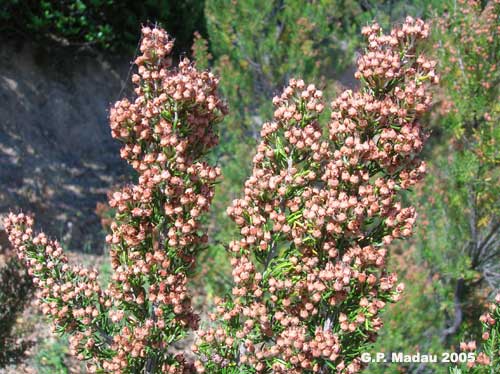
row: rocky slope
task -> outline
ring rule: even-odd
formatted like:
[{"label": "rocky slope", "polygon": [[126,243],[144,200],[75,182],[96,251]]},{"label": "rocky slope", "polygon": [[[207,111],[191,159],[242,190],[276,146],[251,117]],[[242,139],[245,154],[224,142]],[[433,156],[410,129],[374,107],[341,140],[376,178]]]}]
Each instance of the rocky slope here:
[{"label": "rocky slope", "polygon": [[119,157],[118,144],[111,138],[107,118],[109,106],[127,91],[127,76],[132,56],[109,59],[96,52],[59,48],[55,51],[49,51],[25,42],[3,40],[0,49],[0,215],[12,210],[21,210],[36,214],[38,227],[55,236],[73,249],[86,250],[96,253],[102,251],[102,232],[98,218],[94,211],[97,202],[105,201],[107,191],[115,184],[130,174]]}]

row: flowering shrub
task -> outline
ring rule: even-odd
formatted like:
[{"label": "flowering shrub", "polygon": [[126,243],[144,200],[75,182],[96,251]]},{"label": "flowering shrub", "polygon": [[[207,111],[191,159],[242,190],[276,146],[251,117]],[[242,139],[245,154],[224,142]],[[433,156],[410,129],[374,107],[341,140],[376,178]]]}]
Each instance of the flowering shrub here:
[{"label": "flowering shrub", "polygon": [[26,264],[38,288],[43,312],[53,320],[56,331],[70,335],[71,352],[81,359],[90,360],[89,371],[119,373],[152,372],[183,373],[187,368],[183,356],[170,354],[167,347],[184,336],[188,328],[196,328],[199,319],[193,312],[186,287],[187,276],[193,268],[196,255],[208,240],[199,223],[202,215],[209,207],[219,170],[203,161],[204,154],[218,142],[214,127],[226,111],[216,92],[218,81],[211,73],[198,71],[188,60],[183,60],[176,70],[170,68],[169,55],[174,44],[163,30],[144,28],[140,55],[135,61],[139,72],[132,77],[137,97],[135,101],[121,100],[111,109],[110,118],[112,135],[124,143],[120,154],[138,173],[138,183],[115,192],[109,202],[116,212],[107,241],[110,245],[111,262],[114,273],[108,289],[102,290],[98,283],[96,271],[68,265],[60,245],[43,234],[33,235],[33,219],[23,214],[9,216],[5,223],[11,241]]},{"label": "flowering shrub", "polygon": [[200,358],[192,364],[182,354],[174,355],[168,347],[198,325],[186,286],[197,255],[208,241],[200,220],[211,201],[219,170],[203,160],[206,153],[218,142],[214,127],[227,111],[216,93],[218,81],[210,72],[200,72],[187,60],[182,61],[177,69],[171,69],[169,55],[174,44],[163,30],[144,28],[137,74],[132,77],[137,97],[133,103],[122,99],[110,111],[112,136],[124,143],[120,154],[138,172],[138,182],[112,194],[109,204],[116,211],[108,240],[114,273],[108,289],[100,288],[96,271],[69,265],[60,245],[43,234],[33,234],[33,218],[23,214],[10,214],[4,225],[36,284],[42,309],[53,321],[56,331],[70,335],[71,352],[89,363],[89,372],[136,373],[229,373],[288,373],[325,372],[354,373],[362,369],[359,354],[375,337],[382,324],[379,312],[389,302],[397,300],[402,288],[386,269],[387,247],[394,239],[410,237],[415,221],[415,208],[403,204],[400,191],[407,190],[421,178],[426,167],[418,157],[426,137],[419,120],[432,103],[427,87],[438,80],[432,63],[417,50],[418,41],[427,37],[429,29],[421,20],[410,19],[386,36],[377,24],[362,29],[368,40],[368,49],[358,61],[357,77],[361,82],[361,92],[345,91],[333,104],[326,134],[318,119],[325,107],[322,91],[293,78],[281,96],[274,97],[274,121],[263,125],[252,176],[245,183],[245,198],[234,201],[227,213],[241,229],[241,238],[230,243],[234,283],[231,297],[219,304],[213,318],[215,325],[199,332],[200,341],[193,348]]},{"label": "flowering shrub", "polygon": [[387,246],[395,239],[411,236],[415,220],[415,210],[403,204],[400,193],[414,185],[424,173],[425,165],[417,158],[426,139],[419,120],[432,101],[427,86],[438,81],[433,63],[415,49],[419,41],[428,35],[428,26],[421,21],[408,18],[402,27],[393,29],[390,35],[383,34],[377,24],[364,28],[362,33],[368,38],[368,49],[359,59],[356,76],[361,82],[361,92],[346,91],[334,102],[326,138],[318,118],[325,107],[322,92],[300,80],[292,79],[281,95],[273,99],[275,109],[273,121],[263,125],[260,143],[253,161],[253,175],[245,182],[245,198],[234,201],[227,213],[241,229],[241,238],[231,243],[234,286],[231,298],[219,304],[214,316],[215,325],[199,333],[200,339],[194,348],[201,353],[196,365],[198,372],[218,373],[241,372],[273,373],[338,372],[356,373],[361,370],[360,353],[375,337],[382,324],[379,313],[386,303],[397,300],[403,287],[396,285],[396,276],[386,270]]}]

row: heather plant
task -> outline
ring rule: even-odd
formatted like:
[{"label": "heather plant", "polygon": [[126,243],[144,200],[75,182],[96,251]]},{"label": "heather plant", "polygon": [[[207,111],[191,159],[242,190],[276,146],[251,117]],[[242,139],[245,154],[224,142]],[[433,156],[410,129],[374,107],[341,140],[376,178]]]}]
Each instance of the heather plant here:
[{"label": "heather plant", "polygon": [[217,143],[216,125],[227,111],[217,94],[218,80],[208,71],[200,71],[185,58],[176,69],[171,66],[172,41],[163,29],[144,27],[139,56],[135,60],[138,70],[132,77],[136,96],[135,101],[121,100],[109,111],[112,136],[123,143],[120,153],[138,175],[137,182],[111,194],[109,204],[115,211],[106,240],[110,248],[112,274],[109,286],[102,287],[97,270],[70,265],[59,243],[43,234],[34,234],[34,219],[27,214],[10,214],[4,222],[10,239],[38,289],[38,300],[44,313],[53,321],[55,331],[69,336],[70,352],[88,363],[88,372],[137,373],[246,373],[358,372],[362,367],[358,356],[375,338],[382,324],[379,313],[387,303],[398,300],[402,287],[387,269],[388,246],[396,239],[412,236],[416,215],[414,208],[405,204],[400,193],[415,185],[425,172],[425,165],[419,158],[426,136],[420,121],[432,102],[427,86],[438,82],[433,61],[427,60],[417,47],[428,35],[429,27],[421,21],[410,18],[386,36],[377,23],[363,29],[369,45],[358,61],[359,92],[346,91],[333,102],[327,129],[323,129],[324,92],[300,79],[291,79],[281,96],[274,97],[274,121],[263,124],[252,175],[245,184],[245,198],[235,200],[227,212],[240,229],[240,238],[229,243],[234,284],[232,295],[219,304],[212,317],[214,324],[198,332],[200,340],[193,348],[199,359],[191,363],[183,353],[173,353],[172,344],[198,328],[199,318],[193,311],[186,283],[194,271],[196,258],[208,241],[202,215],[209,209],[220,170],[207,162],[209,152]]},{"label": "heather plant", "polygon": [[355,373],[361,370],[360,354],[375,340],[382,323],[379,314],[386,304],[397,300],[403,287],[397,284],[396,276],[387,271],[388,246],[395,240],[411,236],[416,216],[414,208],[403,203],[401,192],[415,185],[425,172],[425,165],[419,158],[426,136],[420,120],[431,104],[428,86],[438,82],[433,63],[417,49],[420,41],[428,36],[429,27],[421,21],[408,18],[404,24],[385,36],[377,24],[364,28],[363,33],[368,41],[367,49],[357,62],[358,69],[355,75],[361,86],[359,92],[346,91],[331,103],[330,121],[325,132],[320,118],[325,107],[322,90],[292,78],[281,95],[273,98],[274,120],[262,126],[260,142],[253,160],[253,174],[245,183],[245,197],[234,201],[227,212],[240,229],[240,237],[229,244],[234,285],[231,295],[219,302],[211,324],[199,332],[199,340],[193,348],[200,355],[195,367],[199,373]]},{"label": "heather plant", "polygon": [[169,352],[171,344],[183,338],[188,330],[197,328],[198,320],[192,309],[187,288],[187,277],[193,268],[196,255],[205,245],[207,237],[200,223],[202,215],[209,207],[219,170],[204,161],[204,154],[218,142],[214,127],[226,111],[216,92],[218,81],[210,72],[199,72],[189,60],[184,59],[175,70],[171,66],[171,52],[174,44],[164,30],[146,28],[142,30],[141,54],[135,61],[139,71],[131,77],[135,87],[136,99],[131,102],[125,99],[116,103],[109,114],[112,136],[122,142],[121,155],[138,174],[138,182],[113,193],[109,202],[116,211],[111,227],[112,232],[108,237],[113,275],[109,285],[105,290],[99,285],[97,271],[69,265],[60,245],[43,234],[34,234],[32,218],[24,214],[10,214],[5,222],[6,230],[21,259],[25,262],[37,288],[42,311],[53,321],[56,332],[69,335],[70,351],[81,360],[89,360],[88,372],[137,373],[185,373],[190,368],[183,355]]}]

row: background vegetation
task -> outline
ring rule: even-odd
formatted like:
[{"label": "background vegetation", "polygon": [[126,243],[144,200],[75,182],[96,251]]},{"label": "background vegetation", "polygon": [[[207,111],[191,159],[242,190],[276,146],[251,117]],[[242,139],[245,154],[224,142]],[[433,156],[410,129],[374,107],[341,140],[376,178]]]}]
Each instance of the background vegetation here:
[{"label": "background vegetation", "polygon": [[133,53],[137,45],[139,36],[140,24],[159,23],[170,29],[175,31],[177,53],[189,50],[192,40],[192,36],[195,31],[205,34],[204,1],[196,0],[171,1],[165,0],[123,1],[119,0],[1,0],[0,5],[0,32],[30,39],[34,39],[43,44],[52,43],[69,46],[86,46],[114,52]]}]

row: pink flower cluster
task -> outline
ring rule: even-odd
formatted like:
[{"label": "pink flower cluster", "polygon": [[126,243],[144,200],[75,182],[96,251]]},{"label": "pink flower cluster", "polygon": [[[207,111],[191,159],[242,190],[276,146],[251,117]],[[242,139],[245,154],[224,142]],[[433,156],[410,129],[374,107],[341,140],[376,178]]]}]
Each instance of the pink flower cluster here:
[{"label": "pink flower cluster", "polygon": [[154,349],[161,358],[153,366],[163,361],[162,372],[183,372],[182,357],[176,357],[177,364],[168,364],[167,342],[182,337],[171,333],[177,326],[197,328],[198,317],[193,313],[187,289],[187,274],[193,269],[196,253],[208,240],[200,225],[201,215],[208,209],[213,196],[215,182],[220,173],[219,169],[200,161],[205,152],[217,144],[214,124],[220,120],[226,110],[216,93],[218,81],[210,72],[200,72],[186,59],[181,62],[176,70],[170,69],[169,54],[173,45],[164,30],[143,28],[142,56],[137,57],[138,74],[132,77],[137,97],[133,104],[125,99],[115,104],[110,115],[112,135],[124,143],[120,154],[139,172],[139,184],[126,187],[112,195],[110,206],[117,209],[117,219],[111,224],[112,234],[106,240],[111,246],[111,259],[114,272],[110,290],[114,299],[124,304],[111,312],[109,317],[116,323],[131,317],[138,319],[135,326],[126,325],[115,339],[119,348],[114,359],[124,369],[130,366],[130,357],[148,358],[147,349]]},{"label": "pink flower cluster", "polygon": [[211,325],[199,334],[199,340],[194,347],[200,358],[195,364],[199,373],[219,373],[230,363],[236,363],[258,373],[357,373],[363,367],[358,355],[361,349],[374,339],[382,324],[379,313],[386,303],[397,299],[402,289],[394,275],[386,270],[387,246],[396,238],[406,238],[412,234],[416,216],[414,207],[404,207],[400,192],[414,185],[423,175],[426,167],[418,158],[426,137],[419,120],[432,104],[428,86],[439,82],[434,69],[435,64],[417,51],[416,44],[428,35],[428,28],[422,21],[408,18],[402,26],[385,36],[376,24],[363,30],[368,39],[368,49],[359,60],[357,76],[363,84],[359,93],[347,91],[334,101],[327,133],[319,121],[325,107],[322,91],[293,78],[282,94],[272,100],[276,108],[273,121],[262,126],[262,138],[253,161],[253,175],[245,182],[245,198],[235,200],[227,212],[239,227],[241,237],[230,244],[234,284],[231,298],[219,304]]},{"label": "pink flower cluster", "polygon": [[50,241],[42,234],[32,237],[32,219],[22,215],[10,215],[6,224],[12,242],[35,277],[35,282],[40,289],[42,309],[52,317],[58,331],[70,334],[71,351],[79,358],[90,360],[89,372],[131,373],[138,372],[186,373],[191,369],[182,354],[175,355],[169,352],[169,345],[183,337],[189,328],[196,328],[199,318],[193,312],[187,288],[187,276],[193,269],[196,256],[208,240],[201,223],[202,215],[209,209],[220,170],[202,160],[206,152],[218,143],[215,126],[226,113],[225,105],[217,95],[218,79],[208,72],[200,72],[185,58],[176,69],[171,68],[170,54],[174,44],[165,31],[146,27],[142,30],[141,54],[135,61],[139,72],[132,77],[137,97],[133,102],[125,99],[116,103],[109,114],[112,136],[122,141],[121,156],[138,172],[138,182],[112,194],[109,203],[116,212],[107,241],[110,246],[111,262],[114,273],[108,289],[104,292],[98,286],[96,272],[68,266],[59,244]]},{"label": "pink flower cluster", "polygon": [[44,233],[33,235],[33,219],[23,213],[16,215],[11,213],[4,221],[5,229],[8,233],[11,244],[17,249],[18,257],[24,261],[37,289],[37,302],[41,305],[41,309],[44,314],[50,317],[56,327],[56,331],[60,332],[63,326],[65,332],[71,335],[71,353],[82,360],[91,357],[103,357],[103,346],[109,342],[104,321],[100,317],[101,313],[106,313],[113,304],[107,292],[102,290],[97,280],[97,271],[69,265],[66,257],[59,243],[48,239]]}]

